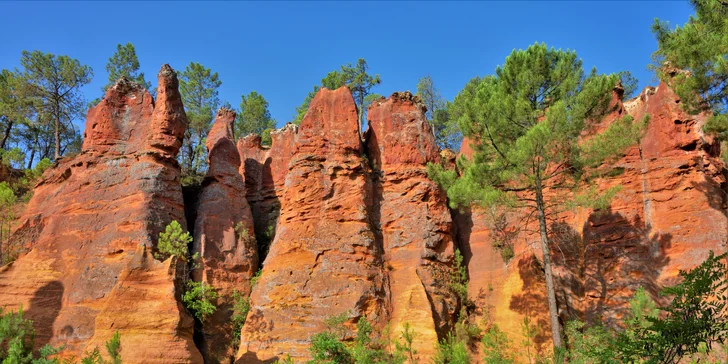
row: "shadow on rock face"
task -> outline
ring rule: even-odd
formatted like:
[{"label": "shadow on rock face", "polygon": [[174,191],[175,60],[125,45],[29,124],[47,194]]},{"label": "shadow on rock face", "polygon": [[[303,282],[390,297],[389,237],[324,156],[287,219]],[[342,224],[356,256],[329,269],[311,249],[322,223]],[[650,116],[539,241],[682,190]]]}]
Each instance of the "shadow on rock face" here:
[{"label": "shadow on rock face", "polygon": [[30,301],[30,306],[26,313],[26,318],[34,321],[33,322],[36,334],[35,339],[35,349],[41,348],[50,342],[50,340],[53,335],[53,326],[58,315],[61,309],[64,287],[60,281],[52,281],[47,283],[36,291],[33,297]]}]

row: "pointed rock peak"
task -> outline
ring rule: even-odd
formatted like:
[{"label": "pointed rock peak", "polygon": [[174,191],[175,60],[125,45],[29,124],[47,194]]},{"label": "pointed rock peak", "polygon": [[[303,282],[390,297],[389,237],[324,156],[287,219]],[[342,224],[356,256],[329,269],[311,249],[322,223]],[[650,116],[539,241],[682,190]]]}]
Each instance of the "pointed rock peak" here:
[{"label": "pointed rock peak", "polygon": [[236,111],[230,108],[226,107],[223,107],[219,108],[216,114],[216,119],[230,120],[234,120],[236,116]]},{"label": "pointed rock peak", "polygon": [[325,88],[321,89],[312,100],[308,110],[302,121],[297,134],[299,148],[309,148],[316,149],[326,145],[330,147],[328,151],[332,153],[338,152],[339,148],[359,151],[360,147],[359,125],[356,105],[348,87],[341,87],[333,91]]},{"label": "pointed rock peak", "polygon": [[176,73],[172,67],[168,64],[163,64],[158,74],[158,77],[170,78],[172,77],[176,78]]},{"label": "pointed rock peak", "polygon": [[236,115],[236,111],[222,106],[216,113],[216,118],[208,135],[206,143],[206,146],[210,151],[220,140],[225,139],[233,145],[233,125]]}]

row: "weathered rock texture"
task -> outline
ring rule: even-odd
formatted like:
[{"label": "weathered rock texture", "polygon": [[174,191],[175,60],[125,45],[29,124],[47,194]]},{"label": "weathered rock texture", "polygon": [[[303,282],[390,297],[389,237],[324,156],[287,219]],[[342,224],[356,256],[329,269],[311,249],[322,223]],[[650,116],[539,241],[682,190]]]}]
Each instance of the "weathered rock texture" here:
[{"label": "weathered rock texture", "polygon": [[108,340],[116,329],[120,332],[125,363],[146,363],[201,362],[201,357],[192,340],[193,320],[175,298],[179,296],[173,260],[159,262],[152,259],[150,250],[155,246],[158,234],[172,219],[184,224],[182,196],[179,180],[179,167],[175,159],[187,122],[179,93],[176,75],[166,64],[160,72],[156,106],[149,93],[142,87],[123,79],[110,88],[101,103],[89,111],[82,152],[74,158],[61,160],[44,174],[12,238],[25,245],[29,252],[14,262],[0,269],[0,305],[14,310],[22,305],[37,329],[36,346],[65,344],[66,352],[77,356]]},{"label": "weathered rock texture", "polygon": [[[707,115],[690,116],[680,108],[680,100],[667,84],[661,83],[658,87],[645,89],[638,97],[623,104],[615,97],[616,110],[606,123],[627,114],[640,121],[646,114],[651,116],[645,136],[618,161],[601,167],[612,171],[598,183],[601,192],[613,186],[622,186],[608,210],[596,212],[586,209],[562,215],[561,222],[550,225],[560,315],[563,321],[574,319],[592,321],[600,317],[609,325],[614,326],[628,309],[628,301],[638,287],[643,286],[658,299],[656,294],[662,286],[672,283],[679,269],[689,269],[701,263],[711,250],[720,253],[725,251],[728,232],[723,186],[725,182],[722,163],[718,157],[720,147],[700,131]],[[458,214],[458,239],[466,254],[470,278],[470,296],[483,310],[482,314],[496,323],[514,340],[522,340],[521,326],[525,317],[542,325],[542,330],[534,341],[536,351],[549,348],[549,325],[541,267],[535,257],[541,255],[535,236],[521,233],[513,241],[515,257],[506,264],[500,257],[501,250],[492,246],[492,235],[496,233],[491,212],[477,209],[472,213]],[[504,226],[511,231],[524,216],[516,213],[506,217]],[[461,151],[466,154],[471,149],[465,142]]]},{"label": "weathered rock texture", "polygon": [[298,128],[294,124],[289,124],[284,127],[271,133],[272,143],[270,147],[261,147],[261,137],[254,134],[249,135],[239,140],[237,146],[242,162],[240,172],[244,176],[246,188],[246,197],[251,207],[255,223],[256,238],[261,249],[261,260],[265,257],[269,246],[275,236],[276,226],[280,212],[285,180],[288,171],[290,159],[295,151],[295,138]]},{"label": "weathered rock texture", "polygon": [[454,321],[458,306],[456,295],[449,288],[450,269],[454,256],[454,246],[452,238],[452,222],[446,196],[439,186],[427,177],[427,163],[439,163],[439,149],[425,116],[424,109],[410,92],[393,94],[390,98],[373,102],[368,111],[369,129],[367,134],[369,159],[373,169],[375,192],[375,198],[372,217],[381,237],[389,279],[391,340],[399,340],[405,323],[409,323],[417,338],[413,346],[422,360],[427,361],[431,357],[440,337],[446,334]]},{"label": "weathered rock texture", "polygon": [[199,254],[201,267],[192,272],[195,280],[204,282],[217,290],[219,297],[216,303],[217,311],[202,324],[203,342],[202,350],[207,362],[220,362],[227,361],[234,356],[237,345],[233,341],[233,328],[231,322],[233,311],[233,294],[235,290],[246,298],[250,293],[250,280],[258,268],[258,259],[252,215],[245,197],[245,184],[239,172],[240,166],[240,158],[235,144],[232,139],[232,128],[236,112],[222,107],[217,113],[216,119],[207,138],[206,145],[208,152],[208,171],[198,198],[197,215],[194,232],[194,252]]},{"label": "weathered rock texture", "polygon": [[296,148],[290,161],[281,202],[281,210],[276,235],[259,281],[251,295],[252,307],[243,330],[238,362],[253,363],[289,354],[296,359],[309,357],[309,339],[312,334],[326,330],[324,320],[330,316],[346,313],[349,326],[364,315],[376,323],[385,317],[385,274],[382,267],[381,252],[371,228],[368,210],[371,188],[361,154],[362,148],[358,126],[356,107],[350,92],[346,87],[334,91],[322,89],[313,100],[296,136]]}]

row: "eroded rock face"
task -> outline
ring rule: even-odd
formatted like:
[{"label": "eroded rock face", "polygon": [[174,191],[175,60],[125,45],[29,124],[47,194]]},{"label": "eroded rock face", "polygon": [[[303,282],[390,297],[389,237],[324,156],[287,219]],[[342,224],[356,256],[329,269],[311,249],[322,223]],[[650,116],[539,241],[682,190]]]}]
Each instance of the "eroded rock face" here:
[{"label": "eroded rock face", "polygon": [[[612,171],[598,182],[599,191],[604,191],[614,186],[622,186],[608,210],[596,212],[586,209],[563,214],[559,222],[550,225],[559,312],[562,320],[577,319],[592,321],[601,317],[607,325],[616,326],[628,309],[628,301],[638,287],[642,286],[658,300],[657,292],[665,285],[672,284],[679,270],[695,267],[707,257],[710,250],[723,253],[728,235],[728,221],[721,186],[725,183],[717,143],[700,132],[707,115],[690,116],[680,108],[680,100],[667,84],[661,83],[658,87],[645,89],[638,97],[623,104],[617,98],[614,112],[606,123],[628,114],[638,120],[650,114],[650,120],[645,136],[618,161],[601,167]],[[470,278],[470,298],[515,341],[522,338],[521,327],[525,316],[542,325],[542,330],[534,340],[535,349],[545,350],[551,345],[542,270],[533,254],[540,257],[537,236],[521,233],[513,239],[514,257],[506,264],[500,256],[501,249],[492,247],[493,235],[498,233],[491,211],[476,209],[471,213],[458,214],[458,239],[466,254]],[[523,215],[516,213],[507,216],[500,226],[510,232]],[[468,153],[470,147],[465,141],[461,152]]]},{"label": "eroded rock face", "polygon": [[361,155],[362,147],[359,134],[356,107],[350,92],[346,87],[334,91],[322,89],[313,100],[296,136],[295,151],[290,161],[281,202],[281,211],[275,238],[258,283],[253,290],[251,300],[252,306],[242,333],[242,340],[238,358],[239,363],[255,363],[289,354],[298,361],[309,357],[309,339],[312,334],[326,330],[324,320],[329,317],[345,313],[350,327],[364,314],[375,323],[385,317],[385,276],[382,265],[380,249],[370,225],[368,210],[371,187]]},{"label": "eroded rock face", "polygon": [[[12,238],[28,247],[29,252],[10,265],[0,268],[0,305],[14,310],[22,305],[36,327],[36,345],[64,345],[67,353],[80,357],[83,352],[109,339],[116,329],[120,332],[125,362],[200,362],[202,358],[192,342],[193,320],[175,299],[179,294],[171,261],[157,262],[150,255],[160,231],[174,219],[184,225],[182,194],[179,182],[179,167],[175,159],[187,122],[179,93],[176,75],[166,64],[159,73],[158,98],[156,104],[145,89],[124,79],[109,89],[101,103],[89,111],[82,153],[71,159],[63,159],[45,173],[19,222]],[[155,339],[141,340],[140,335],[146,335]]]},{"label": "eroded rock face", "polygon": [[207,138],[206,145],[208,152],[208,171],[198,198],[197,215],[194,232],[194,252],[199,253],[201,267],[193,272],[194,280],[204,282],[217,289],[219,296],[215,313],[202,325],[203,341],[202,349],[207,362],[225,362],[234,356],[237,345],[233,341],[233,330],[231,319],[233,312],[233,293],[237,290],[244,298],[250,294],[250,280],[258,268],[258,258],[252,214],[245,198],[245,184],[239,172],[241,162],[236,146],[232,139],[232,127],[236,116],[233,110],[222,108],[217,113],[216,119]]},{"label": "eroded rock face", "polygon": [[289,162],[295,151],[295,138],[299,127],[288,123],[285,127],[271,132],[272,144],[268,147],[261,146],[261,136],[252,134],[238,140],[237,147],[242,161],[240,172],[244,177],[246,188],[246,198],[251,207],[255,223],[256,238],[261,249],[261,259],[265,256],[271,243],[275,236],[276,226],[280,212],[285,181],[289,166]]},{"label": "eroded rock face", "polygon": [[418,334],[413,346],[422,360],[431,359],[438,342],[438,332],[442,338],[449,330],[454,322],[458,306],[456,295],[449,290],[448,281],[454,256],[454,245],[452,237],[452,223],[445,193],[427,177],[427,163],[439,163],[439,151],[432,130],[426,119],[424,109],[410,93],[394,93],[390,98],[374,101],[368,110],[369,128],[367,136],[368,152],[374,175],[375,197],[372,217],[381,237],[389,279],[391,340],[398,340],[406,322]]}]

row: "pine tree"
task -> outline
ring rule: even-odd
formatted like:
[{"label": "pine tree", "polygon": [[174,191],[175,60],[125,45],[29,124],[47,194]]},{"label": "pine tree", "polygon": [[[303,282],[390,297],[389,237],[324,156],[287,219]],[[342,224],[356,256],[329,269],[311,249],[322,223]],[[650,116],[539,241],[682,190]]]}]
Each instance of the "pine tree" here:
[{"label": "pine tree", "polygon": [[308,109],[309,105],[311,101],[322,86],[328,89],[333,90],[343,86],[349,87],[358,109],[358,118],[360,129],[365,115],[366,106],[374,99],[381,97],[380,95],[372,93],[371,89],[382,82],[378,74],[373,76],[367,73],[369,67],[364,59],[360,58],[354,66],[350,64],[342,65],[340,69],[329,72],[321,81],[321,86],[314,86],[313,91],[309,92],[302,105],[296,108],[296,114],[292,123],[299,125]]},{"label": "pine tree", "polygon": [[455,206],[469,206],[472,202],[485,206],[499,205],[520,208],[537,217],[547,291],[553,343],[559,349],[562,341],[558,319],[551,259],[548,220],[554,218],[559,210],[567,207],[565,200],[596,208],[604,206],[613,193],[574,195],[575,188],[591,175],[586,167],[597,167],[607,158],[619,156],[627,147],[635,143],[641,130],[642,123],[635,123],[628,117],[616,121],[603,133],[580,143],[580,136],[609,111],[611,92],[619,80],[617,75],[600,75],[594,69],[587,76],[575,52],[550,49],[544,44],[535,44],[524,50],[514,50],[506,59],[504,65],[496,69],[495,75],[477,81],[470,85],[477,87],[477,92],[467,91],[470,95],[464,103],[464,114],[458,122],[464,135],[474,141],[474,154],[471,161],[461,161],[462,175],[458,179],[453,171],[445,171],[437,165],[429,165],[430,175],[447,189],[451,203]]},{"label": "pine tree", "polygon": [[[705,125],[706,132],[717,134],[724,139],[728,134],[728,57],[728,0],[690,0],[697,14],[690,17],[687,23],[670,31],[669,25],[656,19],[652,29],[658,41],[659,48],[653,56],[655,63],[654,67],[662,79],[670,82],[682,100],[683,108],[692,113],[711,111],[713,115]],[[675,68],[690,71],[688,72],[675,72]]]},{"label": "pine tree", "polygon": [[460,134],[456,123],[450,116],[449,110],[451,106],[441,95],[430,76],[426,76],[419,79],[417,86],[417,90],[416,95],[420,97],[427,109],[426,115],[432,126],[433,133],[440,148],[454,148],[460,141]]},{"label": "pine tree", "polygon": [[217,73],[213,73],[209,68],[205,68],[202,64],[191,62],[179,75],[179,87],[189,124],[184,135],[183,143],[179,157],[185,181],[195,181],[200,179],[205,167],[205,139],[210,130],[214,115],[220,103],[218,96],[218,90],[222,83]]},{"label": "pine tree", "polygon": [[269,105],[263,96],[255,91],[251,91],[248,95],[243,95],[239,111],[236,118],[234,126],[234,133],[235,137],[243,137],[251,133],[261,135],[268,129],[273,129],[276,125],[276,121],[272,118],[268,107]]},{"label": "pine tree", "polygon": [[[53,126],[54,144],[54,159],[60,159],[64,148],[61,144],[65,132],[74,131],[73,120],[81,116],[85,111],[86,104],[80,91],[81,87],[91,82],[93,74],[91,67],[82,64],[77,60],[64,55],[57,56],[53,54],[36,51],[31,52],[22,51],[21,64],[24,68],[23,76],[27,83],[33,96],[39,98],[43,110],[37,113],[46,116]],[[66,146],[78,141],[73,138],[67,141]]]}]

